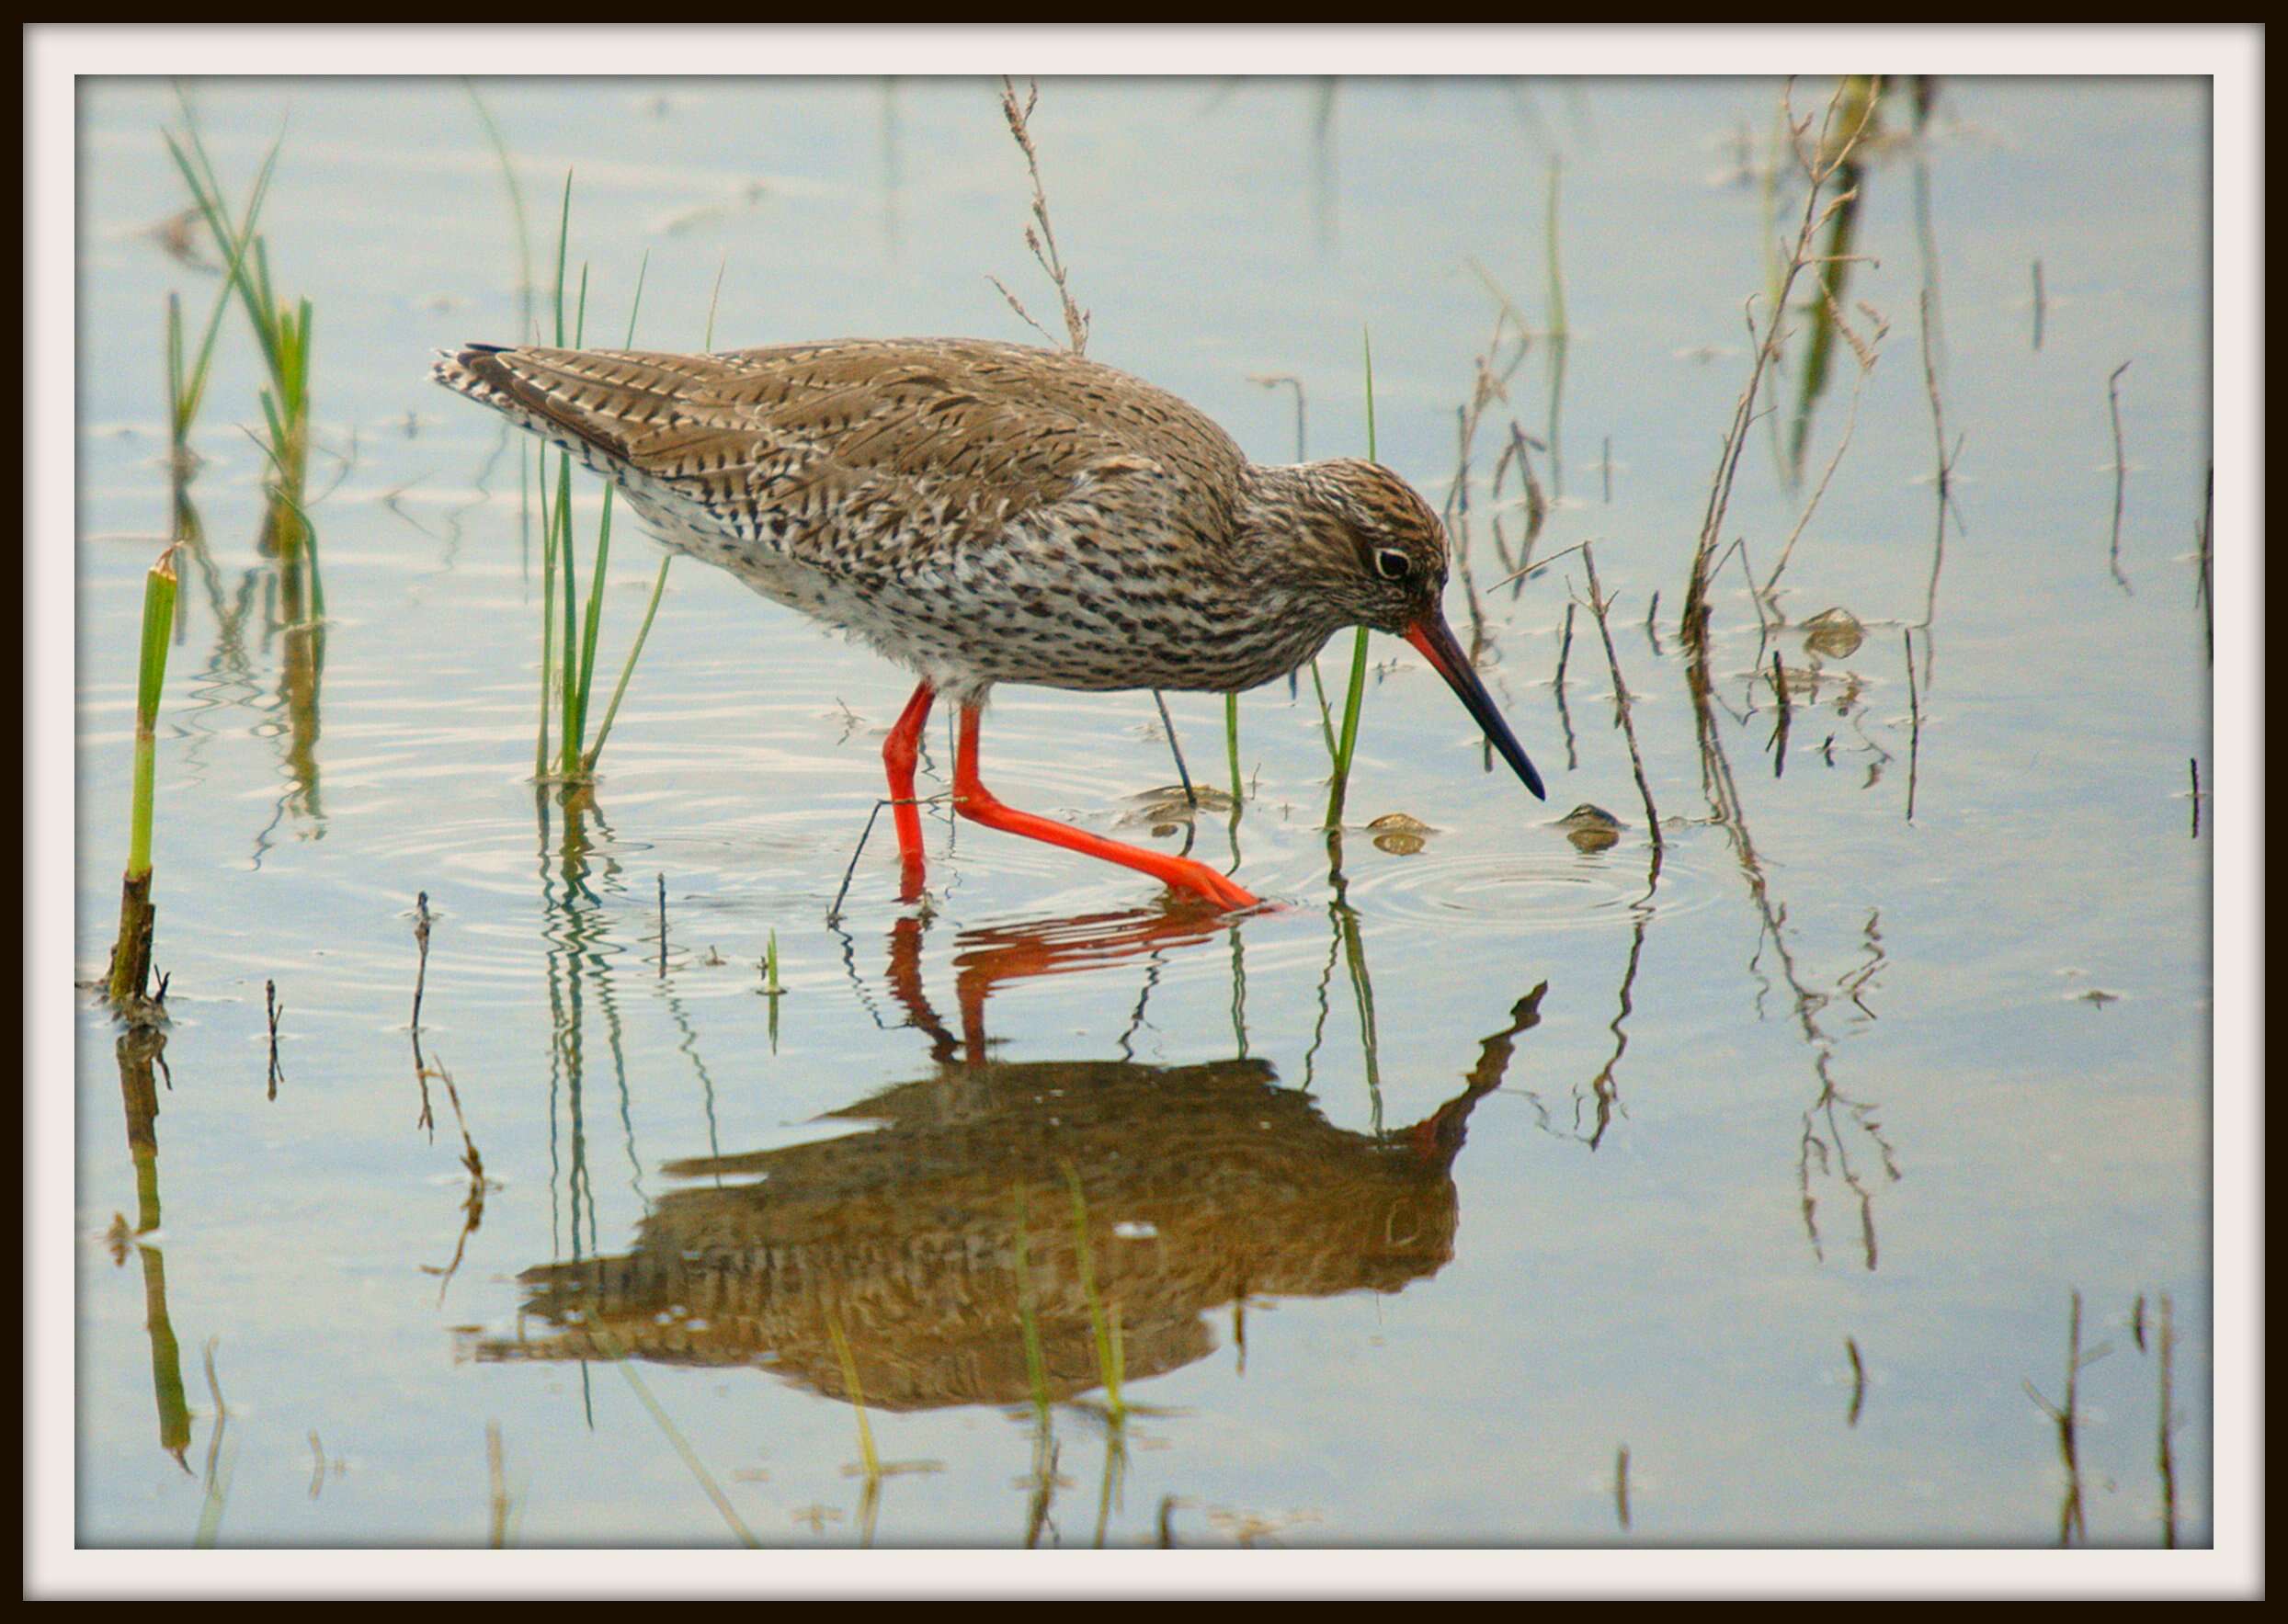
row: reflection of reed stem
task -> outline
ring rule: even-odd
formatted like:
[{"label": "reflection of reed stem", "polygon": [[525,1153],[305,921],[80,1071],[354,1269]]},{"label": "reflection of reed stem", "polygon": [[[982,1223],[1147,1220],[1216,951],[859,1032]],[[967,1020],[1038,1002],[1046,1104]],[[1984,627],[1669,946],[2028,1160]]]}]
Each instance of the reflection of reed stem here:
[{"label": "reflection of reed stem", "polygon": [[277,999],[274,979],[266,979],[266,1010],[268,1046],[268,1098],[275,1101],[279,1083],[281,1078],[278,1051],[279,1029],[282,1008]]},{"label": "reflection of reed stem", "polygon": [[501,1429],[497,1421],[488,1421],[485,1429],[490,1515],[488,1547],[495,1550],[506,1549],[510,1505],[506,1484],[505,1449]]},{"label": "reflection of reed stem", "polygon": [[1607,655],[1615,690],[1616,721],[1624,733],[1634,778],[1646,818],[1650,840],[1656,853],[1665,848],[1665,840],[1656,809],[1649,787],[1633,722],[1631,697],[1620,668],[1607,618],[1608,600],[1602,596],[1590,544],[1583,542],[1582,551],[1588,581],[1590,605]]},{"label": "reflection of reed stem", "polygon": [[220,1387],[214,1356],[219,1338],[210,1338],[203,1350],[204,1367],[215,1415],[204,1472],[205,1493],[194,1541],[195,1549],[211,1549],[215,1542],[228,1494],[235,1450],[230,1463],[223,1460],[222,1451],[230,1415]]},{"label": "reflection of reed stem", "polygon": [[2127,589],[2129,585],[2120,567],[2121,534],[2124,503],[2126,467],[2123,427],[2120,410],[2119,380],[2132,363],[2125,361],[2108,376],[2108,403],[2114,453],[2113,471],[2114,481],[2109,561],[2109,567],[2116,584]]},{"label": "reflection of reed stem", "polygon": [[2164,1548],[2174,1550],[2178,1544],[2178,1506],[2172,1438],[2173,1424],[2173,1361],[2174,1341],[2171,1299],[2165,1291],[2159,1299],[2159,1410],[2157,1459],[2162,1490],[2162,1529]]},{"label": "reflection of reed stem", "polygon": [[882,1477],[882,1464],[872,1438],[862,1382],[846,1334],[838,1306],[829,1304],[825,1312],[826,1325],[842,1373],[847,1396],[852,1406],[859,1446],[863,1475],[872,1482]]},{"label": "reflection of reed stem", "polygon": [[1903,634],[1910,704],[1910,762],[1906,812],[1907,821],[1912,822],[1918,778],[1919,730],[1920,726],[1919,705],[1911,629],[1903,629]]},{"label": "reflection of reed stem", "polygon": [[607,1356],[625,1378],[633,1391],[735,1536],[750,1550],[760,1546],[715,1479],[635,1369],[634,1361],[605,1325],[596,1321],[584,1328],[601,1344]]},{"label": "reflection of reed stem", "polygon": [[2028,1394],[2055,1425],[2066,1485],[2060,1507],[2058,1544],[2062,1549],[2078,1540],[2087,1544],[2087,1527],[2078,1456],[2078,1429],[2081,1419],[2078,1404],[2078,1380],[2080,1370],[2110,1351],[2104,1344],[2085,1357],[2082,1348],[2082,1300],[2077,1289],[2070,1297],[2068,1354],[2062,1404],[2051,1404],[2030,1381],[2023,1384]]},{"label": "reflection of reed stem", "polygon": [[[154,1067],[166,1042],[163,1029],[137,1026],[122,1033],[115,1045],[138,1208],[134,1235],[149,1235],[161,1226],[156,1141],[157,1086]],[[164,1258],[158,1248],[138,1244],[160,1447],[188,1472],[187,1454],[192,1429],[180,1363],[180,1348],[168,1312]],[[118,1254],[123,1262],[125,1241],[120,1239]]]}]

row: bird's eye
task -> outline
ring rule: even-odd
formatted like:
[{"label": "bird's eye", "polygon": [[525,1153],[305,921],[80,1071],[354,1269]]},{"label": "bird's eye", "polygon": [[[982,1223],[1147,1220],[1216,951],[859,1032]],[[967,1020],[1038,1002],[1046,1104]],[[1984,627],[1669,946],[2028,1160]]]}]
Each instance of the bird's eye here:
[{"label": "bird's eye", "polygon": [[1405,551],[1395,548],[1384,548],[1377,551],[1374,556],[1375,569],[1383,579],[1395,582],[1406,578],[1410,569],[1410,560]]}]

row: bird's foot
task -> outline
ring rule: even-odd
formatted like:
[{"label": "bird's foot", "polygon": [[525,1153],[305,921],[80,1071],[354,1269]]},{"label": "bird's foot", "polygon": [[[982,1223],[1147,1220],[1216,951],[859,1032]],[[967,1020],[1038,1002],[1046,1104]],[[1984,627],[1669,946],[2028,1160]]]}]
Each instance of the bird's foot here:
[{"label": "bird's foot", "polygon": [[1163,877],[1168,884],[1190,891],[1214,903],[1226,913],[1256,908],[1260,905],[1260,900],[1220,872],[1200,862],[1186,858],[1170,858],[1169,868]]}]

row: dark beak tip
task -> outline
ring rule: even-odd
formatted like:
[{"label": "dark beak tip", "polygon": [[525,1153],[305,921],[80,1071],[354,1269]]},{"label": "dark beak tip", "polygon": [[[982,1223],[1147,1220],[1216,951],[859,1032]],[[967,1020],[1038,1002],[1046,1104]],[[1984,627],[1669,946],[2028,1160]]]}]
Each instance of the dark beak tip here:
[{"label": "dark beak tip", "polygon": [[1547,801],[1543,782],[1476,676],[1453,634],[1441,619],[1424,618],[1406,633],[1408,642],[1426,656],[1479,724],[1492,744],[1536,800]]}]

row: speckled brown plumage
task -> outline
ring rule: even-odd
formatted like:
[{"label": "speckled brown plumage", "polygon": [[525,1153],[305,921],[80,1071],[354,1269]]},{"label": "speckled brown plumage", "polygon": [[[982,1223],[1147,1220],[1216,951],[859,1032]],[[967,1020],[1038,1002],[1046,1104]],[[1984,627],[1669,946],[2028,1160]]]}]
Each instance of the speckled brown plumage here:
[{"label": "speckled brown plumage", "polygon": [[1373,463],[1342,460],[1283,467],[1253,464],[1214,423],[1182,401],[1131,375],[1065,352],[968,339],[840,340],[701,355],[472,345],[437,361],[437,380],[504,414],[613,482],[664,544],[727,569],[762,595],[862,638],[922,679],[885,750],[909,894],[919,888],[921,834],[911,802],[914,744],[935,695],[946,692],[963,709],[956,808],[984,823],[1135,866],[1235,906],[1255,899],[1201,865],[1103,841],[1001,807],[975,779],[976,713],[993,685],[1011,681],[1075,689],[1244,690],[1292,672],[1344,626],[1365,625],[1407,637],[1432,660],[1537,796],[1542,786],[1445,626],[1440,608],[1448,554],[1440,521],[1404,480]]},{"label": "speckled brown plumage", "polygon": [[[507,414],[616,482],[663,542],[730,570],[763,595],[858,634],[958,698],[1004,681],[1076,688],[1243,689],[1287,674],[1345,625],[1364,621],[1398,631],[1444,585],[1445,548],[1436,518],[1400,479],[1371,464],[1336,461],[1292,469],[1252,466],[1219,426],[1178,398],[1111,368],[1057,351],[970,340],[885,340],[788,346],[711,355],[471,347],[438,364],[438,380]],[[1383,581],[1370,553],[1373,543],[1406,549],[1412,580]]]}]

